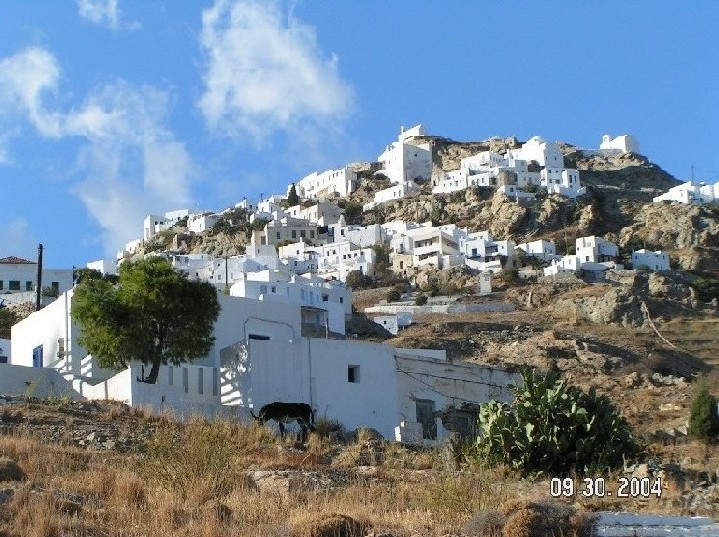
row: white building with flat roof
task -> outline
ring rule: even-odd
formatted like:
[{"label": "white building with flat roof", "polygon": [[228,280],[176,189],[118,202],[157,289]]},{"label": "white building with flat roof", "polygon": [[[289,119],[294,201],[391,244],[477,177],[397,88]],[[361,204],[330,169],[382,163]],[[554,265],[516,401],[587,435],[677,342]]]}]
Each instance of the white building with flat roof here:
[{"label": "white building with flat roof", "polygon": [[673,187],[663,194],[653,198],[653,202],[657,203],[665,201],[677,202],[687,204],[703,205],[709,203],[719,200],[719,181],[714,184],[696,183],[689,181]]},{"label": "white building with flat roof", "polygon": [[170,211],[163,214],[150,214],[144,219],[143,228],[143,240],[146,241],[150,239],[163,230],[167,230],[184,218],[189,216],[190,212],[189,209],[181,209],[179,210]]},{"label": "white building with flat roof", "polygon": [[640,148],[638,140],[633,135],[623,135],[612,137],[606,133],[602,138],[602,142],[600,144],[600,149],[609,153],[628,153],[630,152],[640,154]]},{"label": "white building with flat roof", "polygon": [[376,173],[385,175],[394,183],[402,183],[412,180],[429,180],[432,172],[432,156],[430,143],[415,145],[409,141],[416,136],[426,136],[426,131],[422,125],[418,125],[405,131],[402,126],[397,142],[390,143],[378,158],[382,168]]},{"label": "white building with flat roof", "polygon": [[[321,172],[314,172],[304,177],[295,183],[296,194],[301,198],[308,199],[321,199],[335,195],[345,197],[355,191],[359,182],[356,172],[352,169],[346,166],[343,168]],[[292,185],[288,185],[288,194],[291,187]]]},{"label": "white building with flat roof", "polygon": [[652,271],[665,271],[670,270],[670,261],[668,253],[660,250],[656,251],[652,251],[643,249],[632,252],[632,265],[634,269],[644,267]]}]

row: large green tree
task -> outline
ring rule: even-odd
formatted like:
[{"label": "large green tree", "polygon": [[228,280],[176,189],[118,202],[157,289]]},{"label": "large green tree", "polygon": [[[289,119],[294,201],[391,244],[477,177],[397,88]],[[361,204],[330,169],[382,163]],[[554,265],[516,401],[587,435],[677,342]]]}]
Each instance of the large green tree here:
[{"label": "large green tree", "polygon": [[211,334],[220,309],[215,287],[208,283],[189,280],[175,271],[166,260],[155,256],[134,263],[124,262],[120,267],[117,282],[96,278],[86,278],[75,287],[72,316],[83,330],[79,341],[97,360],[101,367],[124,368],[133,360],[151,366],[149,376],[140,380],[152,384],[156,383],[161,365],[177,365],[205,355],[210,351],[214,340]]}]

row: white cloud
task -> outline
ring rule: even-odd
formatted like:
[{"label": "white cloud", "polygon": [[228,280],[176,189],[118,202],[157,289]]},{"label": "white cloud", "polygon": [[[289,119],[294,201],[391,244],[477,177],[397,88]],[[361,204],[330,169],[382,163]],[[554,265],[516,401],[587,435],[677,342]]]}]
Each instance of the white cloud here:
[{"label": "white cloud", "polygon": [[80,16],[92,23],[99,25],[106,26],[114,31],[122,28],[129,29],[136,29],[140,27],[139,23],[135,22],[123,22],[120,9],[119,11],[118,0],[77,0]]},{"label": "white cloud", "polygon": [[313,129],[343,121],[353,108],[353,92],[339,74],[336,56],[325,57],[319,48],[314,28],[286,18],[278,0],[217,0],[214,5],[203,12],[202,44],[208,57],[204,78],[205,89],[199,103],[208,127],[226,135],[249,134],[255,143],[261,143],[268,136],[278,131],[296,134],[304,129]]},{"label": "white cloud", "polygon": [[[141,220],[149,213],[179,208],[189,202],[190,178],[192,163],[183,143],[177,141],[167,127],[168,93],[146,85],[139,87],[120,81],[94,88],[79,107],[65,111],[54,109],[45,103],[46,95],[58,93],[60,70],[55,57],[45,50],[33,48],[0,61],[0,115],[25,117],[41,136],[56,138],[71,137],[79,139],[83,144],[78,161],[79,169],[86,177],[74,187],[74,192],[85,204],[102,229],[106,253],[113,254],[128,241],[141,236]],[[0,158],[10,158],[0,145]]]},{"label": "white cloud", "polygon": [[48,136],[55,136],[59,134],[59,119],[57,114],[49,113],[43,105],[43,98],[56,92],[60,76],[59,66],[53,55],[41,48],[33,47],[25,50],[13,56],[0,60],[0,108],[8,114],[19,112],[27,116],[29,120],[41,134]]}]

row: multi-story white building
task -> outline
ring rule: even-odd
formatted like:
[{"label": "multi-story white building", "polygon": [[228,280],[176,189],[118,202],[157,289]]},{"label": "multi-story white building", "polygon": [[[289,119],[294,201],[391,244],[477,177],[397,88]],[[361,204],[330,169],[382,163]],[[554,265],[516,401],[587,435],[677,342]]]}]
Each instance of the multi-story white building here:
[{"label": "multi-story white building", "polygon": [[346,240],[323,244],[318,246],[310,246],[302,241],[284,246],[279,248],[279,256],[293,272],[298,272],[307,267],[313,272],[324,279],[335,279],[344,282],[348,274],[353,271],[359,271],[368,276],[373,277],[376,260],[376,252],[371,248],[361,248],[350,241]]},{"label": "multi-story white building", "polygon": [[[296,193],[300,198],[319,199],[328,197],[332,195],[336,195],[345,197],[355,191],[359,183],[356,171],[346,166],[340,169],[321,172],[314,172],[304,177],[295,184]],[[288,186],[288,193],[291,188],[292,184]]]},{"label": "multi-story white building", "polygon": [[632,265],[634,269],[644,267],[652,271],[665,271],[670,270],[670,262],[668,253],[660,250],[656,251],[651,251],[643,249],[632,252]]},{"label": "multi-story white building", "polygon": [[268,222],[263,230],[254,230],[251,239],[251,243],[252,247],[268,244],[273,246],[285,241],[294,242],[300,239],[306,239],[312,241],[319,241],[319,235],[318,226],[304,219],[300,219],[284,216],[282,218]]},{"label": "multi-story white building", "polygon": [[464,230],[459,230],[453,225],[438,227],[427,225],[405,230],[391,239],[390,244],[393,251],[391,258],[393,269],[399,273],[405,273],[409,267],[416,268],[430,265],[442,269],[462,265],[464,261],[464,257],[460,251],[459,240]]},{"label": "multi-story white building", "polygon": [[89,262],[86,265],[87,269],[96,270],[100,272],[105,275],[116,275],[117,273],[118,265],[117,260],[109,259],[100,260]]},{"label": "multi-story white building", "polygon": [[401,183],[418,179],[423,180],[429,180],[432,172],[432,160],[431,147],[429,143],[415,145],[409,141],[416,136],[426,136],[426,131],[421,124],[407,130],[401,129],[397,142],[390,143],[378,158],[382,168],[376,173],[385,175],[394,183]]},{"label": "multi-story white building", "polygon": [[269,270],[246,274],[231,286],[229,295],[234,296],[281,303],[300,307],[303,325],[306,332],[316,335],[323,333],[326,328],[330,331],[339,334],[345,334],[345,316],[351,315],[352,299],[352,291],[342,283],[325,280],[316,276],[306,275],[301,276],[293,275],[289,276],[284,272]]},{"label": "multi-story white building", "polygon": [[653,198],[653,202],[672,201],[681,203],[701,205],[713,202],[719,199],[719,181],[714,184],[710,184],[700,183],[696,184],[690,181],[684,183],[671,188],[665,193],[659,196]]},{"label": "multi-story white building", "polygon": [[[32,261],[14,256],[0,258],[0,295],[10,293],[31,292],[36,290],[37,282],[37,263]],[[73,287],[73,269],[50,269],[43,267],[41,276],[42,286],[52,288],[58,295]]]},{"label": "multi-story white building", "polygon": [[574,272],[580,270],[585,270],[595,272],[600,272],[612,268],[619,268],[623,267],[614,261],[618,256],[618,246],[610,241],[596,236],[585,237],[577,238],[575,242],[575,254],[571,255],[566,255],[560,258],[552,260],[550,266],[543,269],[544,275],[547,276],[555,275],[561,272]]},{"label": "multi-story white building", "polygon": [[523,251],[527,256],[538,257],[545,261],[550,261],[556,257],[556,246],[554,242],[541,239],[543,240],[530,241],[516,245],[518,249]]},{"label": "multi-story white building", "polygon": [[160,232],[170,228],[184,218],[189,216],[190,212],[188,209],[179,209],[181,210],[170,211],[160,215],[150,214],[144,219],[143,228],[143,240],[147,241]]},{"label": "multi-story white building", "polygon": [[375,343],[302,337],[302,315],[300,306],[269,300],[264,301],[219,295],[221,310],[213,331],[214,345],[208,355],[186,364],[162,367],[157,384],[150,385],[135,380],[143,374],[137,363],[120,372],[97,367],[96,360],[76,343],[80,330],[71,322],[72,297],[70,292],[51,305],[13,326],[11,364],[0,364],[0,389],[3,393],[23,394],[29,382],[36,386],[38,396],[59,395],[103,400],[112,399],[151,408],[157,413],[169,408],[180,418],[200,413],[206,416],[227,415],[250,421],[249,411],[272,401],[306,402],[321,416],[340,422],[348,429],[371,427],[384,436],[406,443],[431,445],[446,440],[454,431],[467,440],[475,438],[478,406],[491,400],[511,401],[512,395],[509,385],[519,383],[518,375],[502,369],[448,361],[443,350],[405,349]]},{"label": "multi-story white building", "polygon": [[188,215],[188,230],[195,233],[200,233],[208,231],[214,228],[215,224],[221,219],[221,215],[213,213],[197,213]]},{"label": "multi-story white building", "polygon": [[349,241],[362,248],[382,243],[390,236],[381,225],[377,224],[365,226],[349,225],[345,224],[344,216],[340,216],[338,223],[329,225],[329,233],[335,242],[345,240]]},{"label": "multi-story white building", "polygon": [[304,219],[319,226],[324,227],[338,223],[344,211],[336,203],[320,201],[312,205],[306,207],[301,204],[289,207],[284,212],[292,218]]}]

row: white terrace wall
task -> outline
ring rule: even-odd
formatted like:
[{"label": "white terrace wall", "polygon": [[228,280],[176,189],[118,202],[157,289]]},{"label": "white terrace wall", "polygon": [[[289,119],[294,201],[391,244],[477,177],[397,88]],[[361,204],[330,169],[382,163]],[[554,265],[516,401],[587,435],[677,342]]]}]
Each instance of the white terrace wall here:
[{"label": "white terrace wall", "polygon": [[22,395],[32,397],[70,397],[74,399],[80,399],[79,395],[74,391],[72,385],[61,375],[53,369],[27,367],[8,364],[0,364],[0,395]]}]

